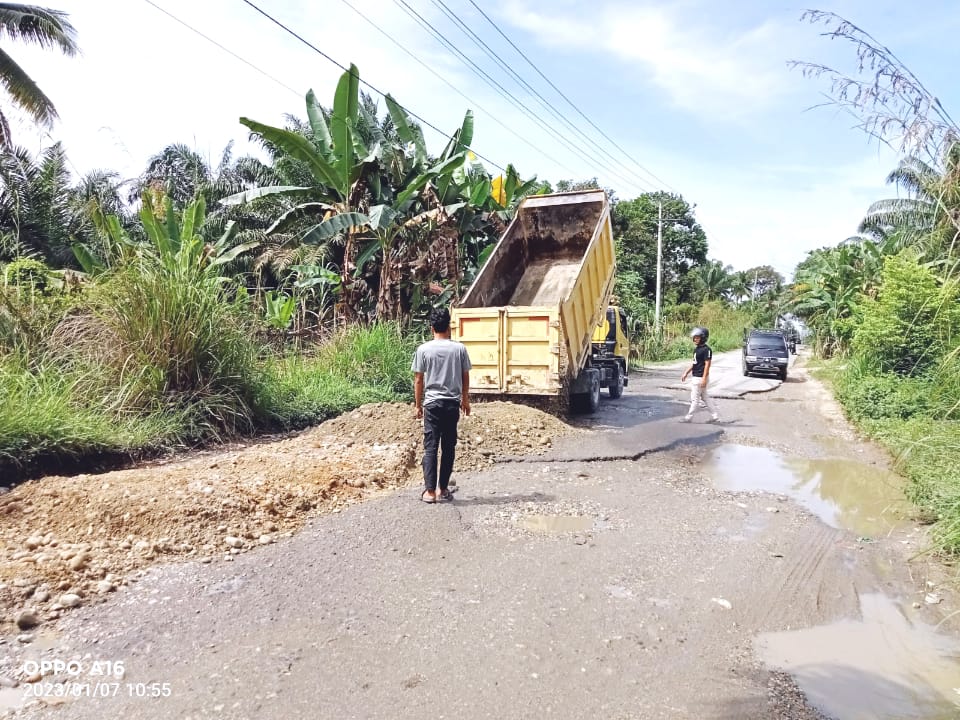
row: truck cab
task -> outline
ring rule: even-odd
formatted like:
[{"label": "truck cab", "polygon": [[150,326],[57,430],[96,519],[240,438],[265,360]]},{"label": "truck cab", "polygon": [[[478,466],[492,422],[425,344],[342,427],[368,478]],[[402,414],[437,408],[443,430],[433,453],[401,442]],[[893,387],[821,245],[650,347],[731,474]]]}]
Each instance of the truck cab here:
[{"label": "truck cab", "polygon": [[607,387],[610,398],[617,398],[621,396],[624,388],[628,383],[630,341],[627,334],[626,315],[622,308],[615,306],[609,306],[602,320],[595,329],[592,340],[592,365],[602,370],[601,387]]}]

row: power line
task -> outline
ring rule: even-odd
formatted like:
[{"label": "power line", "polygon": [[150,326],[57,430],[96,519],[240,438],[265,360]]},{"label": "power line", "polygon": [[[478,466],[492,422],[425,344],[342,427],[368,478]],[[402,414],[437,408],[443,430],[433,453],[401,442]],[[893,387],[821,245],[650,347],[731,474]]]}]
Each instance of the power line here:
[{"label": "power line", "polygon": [[569,172],[575,174],[574,170],[558,162],[545,151],[535,145],[501,120],[493,113],[462,92],[452,83],[432,68],[425,62],[359,10],[347,0],[340,0],[347,6],[400,49],[432,74],[443,82],[455,92],[484,113],[497,124],[541,155],[548,159],[552,160]]},{"label": "power line", "polygon": [[[350,69],[346,67],[325,53],[300,35],[249,0],[241,0],[247,5],[324,58],[346,72],[350,72],[359,82],[384,98],[386,94],[368,82],[362,79],[357,75],[352,73]],[[453,139],[452,135],[446,133],[410,109],[397,103],[405,112],[436,132],[449,139]],[[505,171],[504,167],[484,156],[472,148],[468,148],[479,158],[499,169]]]},{"label": "power line", "polygon": [[530,84],[507,63],[481,38],[461,19],[455,14],[443,0],[430,0],[437,7],[453,22],[495,63],[504,69],[515,81],[522,88],[534,95],[542,107],[577,134],[581,136],[597,150],[614,163],[634,177],[640,183],[639,187],[644,190],[650,185],[649,181],[609,152],[585,133]]},{"label": "power line", "polygon": [[598,162],[588,156],[571,141],[547,123],[542,120],[509,91],[448,40],[428,21],[424,18],[404,0],[393,1],[439,42],[461,60],[471,71],[482,79],[521,112],[560,142],[566,149],[575,154],[588,163],[592,162],[599,165],[610,174],[628,186],[635,184],[606,165]]},{"label": "power line", "polygon": [[302,99],[302,94],[260,68],[253,63],[240,56],[210,37],[187,23],[155,3],[151,0],[143,0],[148,4],[169,17],[173,20],[209,42],[280,86],[288,90]]},{"label": "power line", "polygon": [[474,7],[487,21],[540,76],[585,120],[603,137],[648,175],[668,189],[679,192],[632,157],[618,144],[605,133],[556,86],[498,26],[477,4],[474,0],[469,0]]}]

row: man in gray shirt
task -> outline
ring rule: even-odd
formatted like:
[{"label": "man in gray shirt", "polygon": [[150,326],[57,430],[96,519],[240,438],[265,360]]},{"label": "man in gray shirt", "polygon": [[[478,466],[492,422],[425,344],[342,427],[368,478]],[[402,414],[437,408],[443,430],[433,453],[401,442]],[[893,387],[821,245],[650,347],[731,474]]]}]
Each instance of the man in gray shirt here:
[{"label": "man in gray shirt", "polygon": [[[448,486],[454,463],[459,413],[470,416],[469,381],[470,360],[466,349],[461,343],[450,340],[450,315],[447,309],[437,309],[431,312],[430,318],[433,340],[421,344],[413,356],[412,371],[416,374],[414,382],[416,417],[423,419],[424,433],[424,455],[422,461],[425,485],[421,500],[430,504],[437,501],[439,480],[439,498],[452,501],[453,496]],[[439,449],[440,453],[439,474],[437,463]]]}]

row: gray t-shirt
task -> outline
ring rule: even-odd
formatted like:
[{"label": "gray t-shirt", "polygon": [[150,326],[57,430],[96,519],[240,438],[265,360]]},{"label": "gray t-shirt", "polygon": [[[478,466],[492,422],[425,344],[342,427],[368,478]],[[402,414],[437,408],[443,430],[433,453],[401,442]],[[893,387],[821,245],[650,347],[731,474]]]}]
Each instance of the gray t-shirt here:
[{"label": "gray t-shirt", "polygon": [[424,406],[439,400],[461,400],[462,388],[462,374],[472,367],[466,348],[461,343],[448,339],[434,339],[420,345],[413,356],[412,369],[414,373],[424,373]]}]

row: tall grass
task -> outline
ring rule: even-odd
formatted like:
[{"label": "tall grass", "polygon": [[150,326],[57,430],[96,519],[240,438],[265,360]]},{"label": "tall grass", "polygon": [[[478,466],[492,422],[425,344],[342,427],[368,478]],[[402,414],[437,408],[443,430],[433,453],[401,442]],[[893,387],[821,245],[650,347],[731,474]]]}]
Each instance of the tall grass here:
[{"label": "tall grass", "polygon": [[[151,332],[169,325],[158,321],[154,327],[144,320],[152,311],[146,306],[126,319],[129,328],[140,328],[146,339],[136,353],[118,339],[117,319],[87,316],[62,331],[58,337],[74,341],[73,353],[61,350],[38,364],[15,354],[0,355],[0,482],[11,482],[40,467],[48,468],[63,460],[80,466],[105,455],[142,456],[212,441],[238,432],[305,427],[368,402],[407,401],[412,397],[412,375],[409,368],[414,347],[423,338],[406,334],[393,324],[351,328],[306,355],[256,357],[247,348],[233,356],[235,362],[249,362],[240,368],[225,362],[198,363],[191,379],[200,378],[196,385],[182,384],[176,387],[165,381],[164,369],[182,367],[183,358],[166,358]],[[202,350],[196,345],[185,345],[198,355],[219,351],[223,347],[212,342],[244,342],[229,334],[234,330],[222,325],[225,331]],[[103,341],[101,356],[91,356],[86,344],[97,338]],[[236,421],[239,410],[250,412],[242,424]],[[230,369],[226,377],[214,377],[210,373]]]},{"label": "tall grass", "polygon": [[231,298],[224,283],[201,275],[183,277],[169,273],[161,264],[148,257],[118,273],[101,287],[92,316],[73,344],[89,357],[91,350],[117,383],[109,401],[120,412],[148,413],[160,409],[186,410],[194,425],[194,434],[245,432],[253,429],[258,412],[259,378],[257,367],[260,351],[250,331],[252,317],[244,295]]},{"label": "tall grass", "polygon": [[421,338],[415,335],[404,334],[395,323],[350,328],[337,335],[311,355],[270,359],[264,363],[265,393],[262,403],[277,422],[287,426],[301,426],[316,422],[369,402],[404,401],[412,399],[412,376],[410,367],[413,351]]},{"label": "tall grass", "polygon": [[710,332],[709,343],[712,349],[719,352],[741,347],[744,329],[754,326],[754,315],[749,310],[730,307],[718,302],[710,302],[682,317],[668,316],[660,334],[652,327],[643,328],[634,342],[634,348],[642,360],[651,362],[672,360],[692,356],[693,346],[689,334],[694,326],[706,326]]},{"label": "tall grass", "polygon": [[849,417],[865,434],[881,443],[894,457],[896,470],[909,481],[908,496],[934,523],[932,534],[935,549],[953,555],[960,555],[960,478],[955,470],[960,460],[960,383],[956,352],[950,354],[933,372],[917,377],[905,377],[871,372],[872,363],[856,355],[844,361],[826,361],[817,374],[832,383],[837,397]]}]

